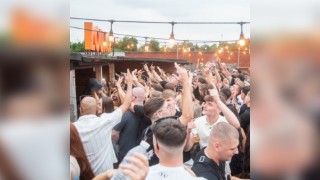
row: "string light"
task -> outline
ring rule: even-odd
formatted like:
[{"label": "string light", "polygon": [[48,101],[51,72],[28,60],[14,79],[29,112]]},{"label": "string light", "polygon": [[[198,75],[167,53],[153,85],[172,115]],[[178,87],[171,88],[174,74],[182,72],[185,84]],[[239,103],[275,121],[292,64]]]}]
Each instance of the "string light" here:
[{"label": "string light", "polygon": [[[190,42],[197,43],[201,42],[202,44],[203,42],[210,43],[217,43],[217,46],[219,46],[219,43],[223,42],[228,43],[238,42],[238,40],[222,40],[224,41],[218,40],[205,40],[207,41],[201,40],[188,40]],[[137,38],[145,38],[145,36],[141,36],[129,34],[116,33],[112,33],[115,35],[120,36],[129,36]],[[87,29],[80,27],[72,26],[68,26],[73,29],[77,29],[89,31],[98,32],[97,30]],[[158,40],[167,40],[165,41],[169,40],[167,38],[151,37],[146,37],[148,38]],[[179,39],[175,39],[176,43],[177,41],[181,42],[186,41],[186,40]],[[164,41],[163,43],[165,43]]]},{"label": "string light", "polygon": [[113,32],[112,27],[114,20],[112,20],[110,21],[111,25],[109,35],[109,41],[112,42],[114,41],[114,36]]},{"label": "string light", "polygon": [[244,22],[239,22],[241,29],[240,37],[238,42],[240,46],[244,46],[245,44],[245,40],[243,32],[243,26]]},{"label": "string light", "polygon": [[170,46],[171,44],[173,47],[174,42],[175,44],[175,39],[173,31],[174,29],[174,24],[175,24],[172,20],[171,26],[172,24],[172,29],[169,39]]},{"label": "string light", "polygon": [[[193,46],[197,48],[195,49],[199,49],[198,45],[193,43],[200,42],[200,43],[204,43],[203,47],[199,48],[205,51],[211,50],[210,49],[210,47],[205,46],[207,42],[208,43],[214,43],[216,44],[216,48],[219,48],[219,43],[225,42],[221,45],[225,44],[224,49],[222,46],[218,53],[222,53],[226,48],[228,54],[233,55],[233,46],[229,47],[224,43],[233,43],[237,42],[240,46],[245,46],[246,43],[245,38],[243,32],[243,25],[248,23],[250,22],[235,22],[233,23],[239,24],[241,28],[240,39],[238,40],[228,40],[220,41],[222,40],[216,41],[192,40],[188,40],[188,42],[192,42],[192,47]],[[114,35],[121,36],[130,36],[140,38],[142,38],[142,36],[130,35],[127,34],[113,33],[113,23],[119,21],[112,20],[108,20],[111,24],[109,34],[109,42],[113,42],[116,43]],[[184,46],[187,40],[183,40],[175,39],[174,32],[174,25],[177,24],[183,24],[183,22],[177,22],[171,21],[173,22],[168,22],[172,25],[172,30],[170,35],[169,42],[173,45],[179,41],[183,41]],[[165,44],[169,40],[165,38],[147,37],[143,37],[146,38],[150,38],[154,39],[167,40],[163,42],[159,42],[159,43],[163,43]],[[96,30],[87,29],[71,26],[69,27],[71,28],[80,29],[84,30],[95,31],[99,32]],[[182,48],[178,48],[183,50],[183,52],[188,52],[191,50],[189,49],[187,50],[185,46]],[[149,48],[147,42],[145,42],[145,50],[149,52]],[[247,53],[250,54],[250,49],[245,48],[245,51],[248,51],[242,53],[245,54]],[[106,41],[105,40],[102,44],[103,46],[107,46],[108,45]],[[163,50],[166,52],[167,51],[167,47],[166,44]],[[131,45],[131,49],[135,46],[132,42]],[[196,24],[200,24],[204,22],[199,22],[201,23],[194,23]],[[199,52],[199,55],[202,55],[202,52]],[[215,46],[211,48],[215,49]],[[147,22],[150,23],[155,23],[153,22]],[[227,24],[232,24],[230,23],[224,23]]]},{"label": "string light", "polygon": [[149,47],[147,43],[147,37],[145,37],[145,47],[144,48],[147,53],[149,51]]}]

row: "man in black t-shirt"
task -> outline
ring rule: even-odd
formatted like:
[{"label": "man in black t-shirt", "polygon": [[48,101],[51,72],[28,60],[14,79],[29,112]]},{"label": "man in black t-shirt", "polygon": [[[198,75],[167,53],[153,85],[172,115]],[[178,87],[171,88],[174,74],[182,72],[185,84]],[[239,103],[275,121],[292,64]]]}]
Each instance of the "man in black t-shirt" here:
[{"label": "man in black t-shirt", "polygon": [[241,126],[244,130],[246,134],[247,134],[250,127],[250,108],[251,104],[250,97],[250,91],[249,91],[246,96],[244,100],[244,104],[245,103],[247,107],[245,111],[240,115],[240,122]]},{"label": "man in black t-shirt", "polygon": [[204,148],[198,153],[196,157],[195,162],[192,168],[193,172],[199,177],[203,177],[209,180],[226,180],[227,175],[225,171],[225,161],[230,161],[233,155],[238,154],[239,134],[236,128],[229,124],[224,122],[220,122],[213,126],[210,134],[209,139],[208,146]]},{"label": "man in black t-shirt", "polygon": [[[127,110],[123,115],[121,120],[113,129],[112,138],[114,142],[118,142],[119,146],[118,160],[119,164],[125,156],[129,150],[138,145],[139,145],[140,141],[140,137],[143,130],[141,126],[145,127],[151,124],[151,120],[146,120],[140,116],[136,114],[130,110]],[[143,108],[143,102],[145,98],[145,96],[144,89],[140,87],[135,87],[133,90],[133,98],[132,103],[135,104],[137,109],[139,108]]]}]

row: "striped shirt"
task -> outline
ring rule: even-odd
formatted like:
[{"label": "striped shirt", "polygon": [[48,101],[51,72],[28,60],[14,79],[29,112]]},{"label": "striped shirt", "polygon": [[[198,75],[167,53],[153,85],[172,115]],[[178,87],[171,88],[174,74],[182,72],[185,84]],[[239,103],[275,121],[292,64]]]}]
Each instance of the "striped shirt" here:
[{"label": "striped shirt", "polygon": [[117,162],[117,158],[116,158],[111,139],[112,128],[118,123],[120,122],[122,116],[122,112],[119,108],[111,113],[103,113],[100,118],[95,115],[84,115],[79,118],[74,124],[78,131],[85,150],[88,159],[91,165],[93,171],[95,175],[98,175],[105,171],[113,168],[113,163]]}]

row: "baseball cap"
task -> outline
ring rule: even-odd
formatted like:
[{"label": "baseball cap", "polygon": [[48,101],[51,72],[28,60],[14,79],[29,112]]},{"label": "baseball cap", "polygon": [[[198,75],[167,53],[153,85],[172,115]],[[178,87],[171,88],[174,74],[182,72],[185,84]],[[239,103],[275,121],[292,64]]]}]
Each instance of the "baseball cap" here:
[{"label": "baseball cap", "polygon": [[234,76],[236,77],[234,78],[238,78],[242,81],[246,80],[245,79],[245,76],[243,74],[239,74]]}]

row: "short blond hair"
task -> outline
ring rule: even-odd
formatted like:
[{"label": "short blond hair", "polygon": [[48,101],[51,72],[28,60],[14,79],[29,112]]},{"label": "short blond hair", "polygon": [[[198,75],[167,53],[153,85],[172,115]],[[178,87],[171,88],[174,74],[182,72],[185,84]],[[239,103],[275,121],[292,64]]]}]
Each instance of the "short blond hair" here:
[{"label": "short blond hair", "polygon": [[220,122],[212,126],[209,138],[209,144],[214,142],[216,141],[229,142],[233,139],[239,139],[239,133],[237,129],[228,123],[224,122]]},{"label": "short blond hair", "polygon": [[165,89],[162,93],[162,97],[165,99],[170,98],[170,97],[175,98],[175,92],[169,89]]}]

